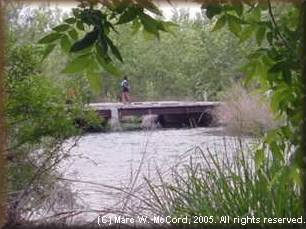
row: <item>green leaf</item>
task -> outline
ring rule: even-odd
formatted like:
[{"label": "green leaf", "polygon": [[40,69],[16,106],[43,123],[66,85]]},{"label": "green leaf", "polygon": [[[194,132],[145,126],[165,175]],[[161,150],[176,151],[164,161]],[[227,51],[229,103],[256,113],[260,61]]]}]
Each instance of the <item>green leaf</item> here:
[{"label": "green leaf", "polygon": [[250,38],[253,32],[254,32],[256,28],[254,25],[250,25],[246,27],[245,27],[243,31],[241,32],[239,36],[240,40],[240,42],[243,42]]},{"label": "green leaf", "polygon": [[288,139],[292,136],[292,132],[289,126],[282,126],[280,129],[283,135],[286,139]]},{"label": "green leaf", "polygon": [[266,33],[266,38],[270,45],[272,45],[273,41],[273,33],[270,31]]},{"label": "green leaf", "polygon": [[68,74],[76,73],[81,72],[86,69],[89,65],[91,61],[92,57],[90,54],[86,54],[77,57],[69,63],[66,66],[62,72]]},{"label": "green leaf", "polygon": [[228,14],[227,20],[228,18],[228,22],[229,30],[238,37],[239,37],[241,30],[241,25],[236,19],[236,17],[229,15]]},{"label": "green leaf", "polygon": [[107,52],[108,48],[107,42],[105,40],[105,45],[107,46],[102,45],[101,42],[96,43],[95,47],[96,51],[96,56],[98,56],[103,59],[106,63],[108,63],[112,60],[111,59],[108,54]]},{"label": "green leaf", "polygon": [[274,158],[279,159],[277,160],[283,161],[283,157],[280,146],[274,141],[270,143],[269,146],[269,147]]},{"label": "green leaf", "polygon": [[216,15],[220,14],[222,11],[222,7],[218,5],[209,5],[211,6],[207,6],[206,9],[206,16],[210,19],[211,19]]},{"label": "green leaf", "polygon": [[39,44],[46,44],[51,43],[61,38],[62,36],[62,34],[58,33],[51,33],[47,35],[38,41]]},{"label": "green leaf", "polygon": [[72,12],[74,16],[74,17],[78,18],[80,16],[81,12],[82,11],[78,8],[74,8],[73,7]]},{"label": "green leaf", "polygon": [[259,168],[261,164],[262,163],[264,158],[265,158],[265,154],[264,150],[256,150],[255,158],[254,159],[256,168]]},{"label": "green leaf", "polygon": [[270,49],[267,53],[267,54],[269,58],[275,61],[279,61],[283,58],[281,54],[280,56],[278,52],[274,47]]},{"label": "green leaf", "polygon": [[96,41],[98,37],[99,33],[99,31],[96,27],[92,32],[87,33],[82,39],[76,42],[71,46],[70,51],[71,52],[77,52],[81,50],[85,49],[92,46]]},{"label": "green leaf", "polygon": [[258,65],[258,61],[256,60],[252,60],[250,61],[246,64],[240,68],[240,71],[244,72],[246,74],[246,78],[244,80],[245,84],[247,84],[257,76],[258,70],[259,69]]},{"label": "green leaf", "polygon": [[256,59],[256,60],[262,57],[262,53],[258,52],[253,52],[246,57],[249,59]]},{"label": "green leaf", "polygon": [[131,27],[132,31],[132,33],[133,35],[137,33],[140,27],[141,23],[140,24],[139,20],[134,20]]},{"label": "green leaf", "polygon": [[300,168],[292,167],[290,171],[290,175],[289,173],[290,179],[292,179],[293,180],[295,184],[297,184],[302,190],[303,186],[303,185],[305,181],[304,182],[301,178]]},{"label": "green leaf", "polygon": [[282,72],[282,71],[284,67],[284,65],[288,64],[287,63],[282,61],[283,62],[278,62],[271,67],[268,72],[271,73],[278,73]]},{"label": "green leaf", "polygon": [[216,31],[222,28],[226,23],[227,18],[226,15],[223,15],[223,16],[219,18],[215,24],[215,25],[212,30],[212,31]]},{"label": "green leaf", "polygon": [[53,28],[54,31],[59,32],[63,32],[67,31],[70,27],[70,25],[66,24],[63,24],[59,25]]},{"label": "green leaf", "polygon": [[105,34],[101,33],[98,39],[99,39],[99,43],[97,43],[99,50],[98,54],[99,53],[104,55],[101,56],[105,56],[107,54],[108,50],[108,43],[107,38],[108,38]]},{"label": "green leaf", "polygon": [[90,88],[93,90],[94,94],[98,95],[101,90],[101,86],[103,82],[102,81],[101,73],[98,73],[89,69],[86,70],[86,74],[89,84],[90,84]]},{"label": "green leaf", "polygon": [[258,7],[253,7],[250,12],[249,11],[247,15],[246,13],[246,20],[251,22],[255,22],[255,23],[259,21],[260,21],[261,17],[261,11],[259,7],[257,6]]},{"label": "green leaf", "polygon": [[162,14],[158,7],[153,3],[151,1],[145,0],[137,0],[137,3],[144,8],[153,13],[157,15],[162,16]]},{"label": "green leaf", "polygon": [[244,85],[248,85],[251,81],[253,78],[253,74],[249,74],[247,73],[243,81]]},{"label": "green leaf", "polygon": [[282,74],[284,82],[288,84],[289,85],[293,84],[292,83],[292,75],[290,69],[288,65],[285,65],[284,67],[283,65]]},{"label": "green leaf", "polygon": [[178,24],[176,24],[170,21],[162,21],[159,23],[162,23],[164,30],[164,31],[172,33],[174,33],[174,30],[173,32],[172,27],[178,27]]},{"label": "green leaf", "polygon": [[77,24],[76,25],[79,30],[83,30],[84,31],[85,30],[84,25],[82,21],[77,21]]},{"label": "green leaf", "polygon": [[255,36],[256,36],[256,40],[258,45],[261,46],[262,42],[265,36],[266,28],[267,27],[261,26],[257,29]]},{"label": "green leaf", "polygon": [[104,21],[104,33],[107,34],[111,31],[109,30],[112,29],[115,33],[119,34],[119,33],[116,29],[113,24],[108,21]]},{"label": "green leaf", "polygon": [[239,17],[242,16],[243,12],[243,6],[242,2],[238,1],[239,2],[235,2],[234,5],[234,9],[236,13]]},{"label": "green leaf", "polygon": [[68,33],[72,40],[77,40],[78,38],[78,34],[76,30],[75,29],[71,29]]},{"label": "green leaf", "polygon": [[43,59],[44,59],[52,52],[56,45],[57,44],[51,44],[47,45],[43,53]]},{"label": "green leaf", "polygon": [[97,56],[97,59],[101,67],[106,71],[112,75],[117,76],[121,76],[122,74],[116,67],[110,64],[106,63],[104,59],[102,58],[100,57],[102,56]]},{"label": "green leaf", "polygon": [[70,40],[67,35],[65,35],[61,38],[60,43],[61,47],[64,51],[69,52],[69,51],[71,44]]},{"label": "green leaf", "polygon": [[109,45],[113,54],[117,57],[117,59],[121,61],[122,63],[123,61],[123,59],[118,49],[108,37],[106,37],[107,42]]},{"label": "green leaf", "polygon": [[116,4],[106,4],[106,7],[112,11],[118,14],[121,14],[126,9],[126,5],[122,4],[118,4],[114,2]]},{"label": "green leaf", "polygon": [[128,7],[119,18],[118,22],[116,23],[118,24],[122,24],[127,23],[134,20],[138,15],[139,11],[134,7]]},{"label": "green leaf", "polygon": [[66,23],[71,24],[75,24],[76,23],[76,19],[74,18],[67,18],[65,21]]},{"label": "green leaf", "polygon": [[264,55],[262,57],[262,61],[266,66],[270,66],[274,64],[275,62],[270,58],[268,57],[270,56]]},{"label": "green leaf", "polygon": [[271,144],[274,140],[278,138],[278,130],[276,129],[272,130],[270,130],[264,138],[264,140],[267,144]]},{"label": "green leaf", "polygon": [[148,15],[147,15],[143,13],[141,15],[140,13],[140,18],[145,30],[148,32],[153,34],[157,36],[159,35],[158,32],[158,28],[157,30],[158,24],[157,26],[157,21]]},{"label": "green leaf", "polygon": [[152,39],[153,38],[153,34],[148,32],[147,30],[143,30],[142,33],[144,40],[146,40],[147,41]]},{"label": "green leaf", "polygon": [[167,31],[164,26],[164,23],[160,21],[158,21],[157,24],[157,29],[162,31],[167,32]]},{"label": "green leaf", "polygon": [[272,112],[277,113],[279,108],[280,103],[279,96],[278,97],[277,93],[274,92],[274,93],[270,102],[270,107]]}]

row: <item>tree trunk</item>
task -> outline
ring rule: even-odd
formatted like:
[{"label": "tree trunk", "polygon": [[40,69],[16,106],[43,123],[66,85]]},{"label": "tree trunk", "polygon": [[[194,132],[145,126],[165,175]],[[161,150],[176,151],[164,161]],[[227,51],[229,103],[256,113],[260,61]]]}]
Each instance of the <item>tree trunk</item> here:
[{"label": "tree trunk", "polygon": [[5,52],[5,28],[4,30],[5,24],[5,16],[4,1],[0,0],[0,185],[0,228],[6,223],[6,209],[7,195],[7,191],[6,160],[7,162],[6,155],[6,138],[5,103],[5,64],[5,60],[4,56]]}]

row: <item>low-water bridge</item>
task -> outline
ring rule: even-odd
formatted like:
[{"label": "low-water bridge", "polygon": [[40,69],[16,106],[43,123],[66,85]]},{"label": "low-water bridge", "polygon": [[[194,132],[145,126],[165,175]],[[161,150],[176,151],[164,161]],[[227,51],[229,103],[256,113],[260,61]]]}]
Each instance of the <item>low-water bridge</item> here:
[{"label": "low-water bridge", "polygon": [[163,101],[159,102],[134,102],[129,104],[119,103],[92,103],[88,105],[96,110],[99,115],[105,119],[111,121],[112,123],[117,122],[124,116],[134,116],[151,117],[150,122],[158,123],[162,127],[182,127],[187,126],[191,127],[200,126],[207,126],[214,125],[216,120],[214,116],[213,111],[216,107],[220,105],[220,102],[192,102],[170,101]]}]

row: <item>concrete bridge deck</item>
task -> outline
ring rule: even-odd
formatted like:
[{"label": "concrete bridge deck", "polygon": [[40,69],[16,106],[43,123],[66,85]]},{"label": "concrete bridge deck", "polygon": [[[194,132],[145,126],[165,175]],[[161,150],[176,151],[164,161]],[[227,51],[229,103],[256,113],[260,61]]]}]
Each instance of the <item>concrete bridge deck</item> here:
[{"label": "concrete bridge deck", "polygon": [[196,113],[205,111],[206,109],[210,109],[220,105],[220,102],[192,102],[170,101],[162,101],[160,102],[136,102],[128,104],[120,103],[90,103],[89,106],[96,110],[102,116],[106,118],[111,118],[112,110],[118,110],[118,114],[121,116],[132,115],[137,115],[158,114],[156,115],[165,114],[171,114],[192,113]]},{"label": "concrete bridge deck", "polygon": [[198,126],[202,126],[209,125],[212,119],[212,110],[221,104],[220,102],[197,102],[175,101],[162,101],[158,102],[134,102],[129,104],[119,103],[90,103],[89,106],[97,111],[100,116],[108,120],[119,120],[123,116],[134,116],[155,115],[157,121],[164,127],[169,126],[179,126],[185,123],[185,125],[189,125],[192,118],[194,123],[194,124]]}]

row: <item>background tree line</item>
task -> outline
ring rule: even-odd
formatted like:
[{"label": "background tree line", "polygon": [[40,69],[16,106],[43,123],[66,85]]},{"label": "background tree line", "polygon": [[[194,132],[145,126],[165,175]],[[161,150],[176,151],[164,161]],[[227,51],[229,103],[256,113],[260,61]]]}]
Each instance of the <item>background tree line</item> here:
[{"label": "background tree line", "polygon": [[[209,100],[220,100],[222,92],[226,91],[234,81],[243,75],[238,68],[245,60],[244,55],[251,44],[245,44],[241,45],[235,37],[225,30],[218,31],[215,33],[210,33],[214,22],[209,20],[204,13],[192,16],[187,9],[181,9],[179,10],[174,10],[171,20],[176,26],[172,26],[172,32],[163,34],[158,38],[152,35],[145,33],[134,33],[129,25],[123,25],[118,29],[119,35],[114,36],[114,41],[121,52],[124,62],[114,64],[123,73],[129,76],[132,86],[132,97],[134,101],[159,100],[203,100],[203,91],[207,91]],[[118,93],[120,93],[120,82],[121,78],[116,78],[105,72],[102,75],[100,97],[92,101],[118,101]]]},{"label": "background tree line", "polygon": [[[112,38],[120,51],[125,62],[115,61],[114,65],[120,70],[122,74],[128,75],[132,85],[132,96],[135,101],[160,100],[176,99],[181,100],[203,100],[203,90],[207,91],[209,100],[219,100],[223,92],[238,78],[242,78],[242,72],[238,69],[246,60],[245,55],[252,43],[242,44],[230,33],[226,29],[210,33],[215,21],[210,21],[203,12],[193,16],[186,9],[174,10],[170,21],[176,25],[172,27],[172,32],[161,34],[159,39],[151,34],[144,32],[135,33],[129,24],[124,24],[117,28],[118,34]],[[19,37],[13,41],[14,45],[39,40],[43,35],[41,31],[47,32],[60,21],[71,16],[66,12],[57,9],[51,10],[44,7],[33,9],[22,7],[11,12],[10,20],[12,25],[9,30],[17,32]],[[86,74],[65,74],[61,72],[68,61],[68,56],[63,55],[58,48],[45,59],[42,66],[43,73],[64,89],[64,87],[75,86],[86,77]],[[119,101],[121,76],[115,76],[102,70],[94,77],[88,77],[93,102],[110,101]],[[88,89],[84,83],[84,90]]]}]

